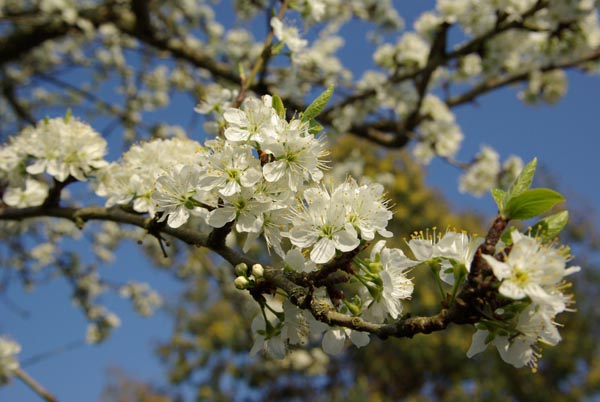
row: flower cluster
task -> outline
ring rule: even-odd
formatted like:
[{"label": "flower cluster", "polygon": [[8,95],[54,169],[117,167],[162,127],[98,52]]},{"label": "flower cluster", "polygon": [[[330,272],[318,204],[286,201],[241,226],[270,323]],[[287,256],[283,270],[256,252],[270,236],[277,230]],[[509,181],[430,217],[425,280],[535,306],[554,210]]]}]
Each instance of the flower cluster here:
[{"label": "flower cluster", "polygon": [[88,177],[107,165],[107,162],[103,159],[106,153],[106,141],[90,126],[68,115],[64,118],[45,119],[34,126],[28,127],[21,131],[18,136],[11,138],[8,144],[0,148],[0,179],[8,181],[8,187],[3,197],[3,201],[8,205],[18,207],[38,206],[44,202],[49,188],[43,176],[44,172],[58,182],[65,182],[69,177],[79,181],[86,181]]},{"label": "flower cluster", "polygon": [[531,237],[514,230],[511,234],[512,244],[509,251],[502,252],[499,259],[486,255],[482,256],[492,269],[495,277],[500,281],[499,292],[504,298],[521,302],[495,312],[498,321],[480,323],[467,356],[472,356],[482,351],[491,343],[497,348],[503,360],[517,367],[528,365],[535,371],[537,367],[537,360],[541,355],[539,351],[540,344],[555,346],[561,339],[554,320],[556,315],[569,309],[569,305],[573,303],[570,295],[563,293],[568,286],[564,279],[568,275],[579,271],[580,267],[575,266],[567,267],[568,257],[566,250],[556,248],[551,245],[542,244],[539,239]]},{"label": "flower cluster", "polygon": [[[402,318],[403,302],[411,298],[414,286],[409,273],[421,264],[432,268],[443,294],[445,284],[453,288],[448,303],[453,303],[468,274],[481,239],[456,231],[415,233],[407,243],[409,257],[401,249],[389,247],[376,237],[393,238],[387,227],[392,215],[381,184],[373,183],[360,184],[348,175],[339,184],[325,179],[327,148],[315,117],[324,109],[333,89],[328,89],[303,112],[288,120],[280,97],[247,97],[239,108],[230,106],[228,93],[211,105],[205,103],[196,110],[203,113],[218,113],[219,136],[202,144],[187,138],[160,139],[133,145],[118,162],[105,162],[106,144],[90,127],[70,117],[45,121],[26,129],[0,150],[0,179],[7,183],[2,200],[9,206],[26,207],[44,204],[49,188],[43,175],[53,177],[55,186],[91,179],[96,195],[104,197],[106,207],[119,205],[173,228],[186,227],[226,235],[232,232],[246,240],[241,249],[246,253],[260,236],[283,263],[282,270],[303,285],[310,282],[311,302],[348,320],[366,320],[374,326]],[[539,240],[513,230],[510,248],[500,249],[497,258],[483,256],[499,282],[498,295],[508,301],[492,317],[483,316],[468,355],[473,356],[492,342],[506,361],[516,366],[528,365],[535,367],[538,355],[534,345],[540,340],[554,346],[560,339],[553,318],[567,309],[572,299],[563,293],[565,276],[577,271],[579,267],[566,268],[567,258],[561,249],[542,245]],[[251,353],[264,349],[277,358],[285,356],[289,345],[305,344],[311,339],[321,337],[324,352],[339,354],[348,339],[359,348],[369,343],[369,334],[346,326],[326,326],[309,312],[290,302],[257,296],[262,311],[252,324],[256,341]],[[426,96],[422,107],[429,120],[423,124],[416,151],[425,161],[435,154],[452,157],[463,139],[450,111],[438,98]],[[90,301],[104,291],[104,285],[94,270],[78,276],[76,298],[90,322],[86,339],[101,343],[120,322],[117,316]],[[521,165],[515,159],[508,162],[502,179],[497,154],[486,148],[463,182],[473,191],[516,176]],[[532,197],[527,191],[536,165],[532,161],[506,192],[497,189],[495,196],[502,216],[520,212],[513,199]],[[274,284],[266,283],[270,268],[242,263],[235,267],[237,289],[264,292]],[[149,315],[161,302],[160,297],[145,285],[133,282],[119,289],[142,315]],[[41,248],[35,251],[41,265],[54,262],[52,251]],[[103,239],[104,248],[113,247],[109,239]],[[335,287],[344,282],[343,292]],[[369,257],[362,254],[371,247]]]}]

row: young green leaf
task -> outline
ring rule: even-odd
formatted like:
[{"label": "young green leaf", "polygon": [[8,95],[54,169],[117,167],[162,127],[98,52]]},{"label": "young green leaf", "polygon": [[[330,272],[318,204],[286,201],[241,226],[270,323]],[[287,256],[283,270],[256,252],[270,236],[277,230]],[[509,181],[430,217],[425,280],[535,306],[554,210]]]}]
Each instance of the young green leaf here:
[{"label": "young green leaf", "polygon": [[310,119],[308,132],[312,135],[316,135],[320,133],[323,129],[323,126],[315,120],[313,120],[315,119],[311,120]]},{"label": "young green leaf", "polygon": [[325,107],[332,95],[334,87],[330,86],[313,101],[307,108],[302,115],[301,121],[307,122],[313,119],[319,115],[323,111]]},{"label": "young green leaf", "polygon": [[495,201],[498,207],[499,212],[502,213],[504,202],[506,196],[506,192],[501,189],[496,188],[492,188],[494,189],[491,189],[491,194]]},{"label": "young green leaf", "polygon": [[531,231],[530,235],[533,237],[538,237],[542,239],[542,241],[549,241],[556,237],[562,230],[566,225],[568,221],[569,217],[568,211],[561,211],[561,212],[548,216],[533,225]]},{"label": "young green leaf", "polygon": [[518,219],[522,220],[532,218],[546,212],[559,203],[564,201],[564,197],[559,193],[549,189],[543,188],[539,188],[535,189],[527,190],[516,196],[514,196],[508,200],[504,208],[504,215],[510,219]]},{"label": "young green leaf", "polygon": [[507,203],[514,197],[518,196],[529,189],[533,180],[537,165],[537,158],[535,158],[527,164],[519,175],[514,181],[511,185],[507,192],[505,197],[504,202]]},{"label": "young green leaf", "polygon": [[273,95],[272,98],[272,105],[275,110],[280,118],[285,118],[285,108],[281,98],[277,95]]}]

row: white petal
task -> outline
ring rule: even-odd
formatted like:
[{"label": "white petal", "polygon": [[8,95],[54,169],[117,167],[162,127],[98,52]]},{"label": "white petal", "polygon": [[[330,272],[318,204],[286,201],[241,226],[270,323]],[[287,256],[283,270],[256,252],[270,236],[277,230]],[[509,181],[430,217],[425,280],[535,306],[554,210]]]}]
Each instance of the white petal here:
[{"label": "white petal", "polygon": [[369,334],[365,332],[355,331],[351,331],[350,336],[350,338],[353,343],[356,347],[362,347],[367,345],[370,341]]},{"label": "white petal", "polygon": [[484,330],[478,330],[473,334],[471,346],[465,355],[470,358],[486,349],[487,345],[485,341],[489,333],[488,331]]},{"label": "white petal", "polygon": [[184,207],[180,207],[176,209],[174,213],[169,214],[169,216],[167,222],[169,226],[173,228],[177,228],[186,223],[189,217],[189,211]]},{"label": "white petal", "polygon": [[343,230],[333,235],[333,239],[336,248],[343,252],[353,251],[360,243],[360,241],[357,237],[355,232],[351,233],[347,230]]},{"label": "white petal", "polygon": [[507,264],[503,262],[497,260],[491,256],[487,255],[482,255],[482,256],[490,266],[493,271],[495,276],[500,280],[507,278],[511,276],[512,271],[511,267]]},{"label": "white petal", "polygon": [[310,246],[315,243],[318,239],[318,235],[314,232],[309,230],[305,227],[293,227],[286,235],[295,246],[304,248]]},{"label": "white petal", "polygon": [[263,176],[262,172],[260,170],[252,168],[248,168],[241,176],[240,179],[240,183],[245,187],[250,187],[255,185]]},{"label": "white petal", "polygon": [[345,343],[345,334],[342,329],[336,328],[338,329],[331,329],[326,332],[323,338],[322,343],[323,350],[327,353],[331,355],[337,355],[341,353]]},{"label": "white petal", "polygon": [[263,166],[263,170],[264,176],[266,181],[271,182],[275,182],[279,180],[285,174],[286,168],[286,163],[282,161],[275,161],[267,164]]},{"label": "white petal", "polygon": [[236,213],[235,209],[231,207],[225,207],[223,208],[219,208],[211,212],[208,217],[208,224],[213,227],[218,228],[223,227],[226,223],[234,220]]},{"label": "white petal", "polygon": [[411,239],[408,243],[408,245],[415,257],[419,262],[427,261],[432,258],[433,250],[433,246],[431,241],[420,239]]},{"label": "white petal", "polygon": [[523,299],[526,295],[522,288],[513,282],[509,280],[505,280],[500,286],[499,291],[503,296],[516,300]]},{"label": "white petal", "polygon": [[322,238],[314,245],[312,250],[310,254],[310,257],[313,262],[321,264],[326,263],[332,259],[335,255],[335,246],[333,241],[327,238]]},{"label": "white petal", "polygon": [[239,184],[234,180],[228,180],[224,188],[222,188],[219,192],[224,196],[231,196],[239,192],[240,192],[241,188]]},{"label": "white petal", "polygon": [[385,246],[386,242],[385,240],[379,240],[373,247],[370,256],[370,260],[373,261],[375,261],[377,254],[381,253],[381,252]]}]

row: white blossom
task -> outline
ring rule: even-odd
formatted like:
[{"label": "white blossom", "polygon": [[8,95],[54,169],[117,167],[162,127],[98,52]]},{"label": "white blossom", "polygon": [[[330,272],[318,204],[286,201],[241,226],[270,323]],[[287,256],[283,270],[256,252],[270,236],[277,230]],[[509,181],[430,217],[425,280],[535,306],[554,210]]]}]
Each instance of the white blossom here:
[{"label": "white blossom", "polygon": [[18,343],[4,336],[0,336],[0,386],[6,384],[19,368],[19,363],[16,356],[20,351],[21,347]]},{"label": "white blossom", "polygon": [[159,222],[167,219],[167,224],[171,227],[176,228],[186,223],[190,215],[200,216],[205,218],[208,213],[206,206],[207,201],[212,203],[217,200],[210,200],[203,190],[199,189],[199,183],[200,169],[193,165],[181,165],[176,167],[168,173],[157,178],[156,183],[156,189],[152,194],[152,198],[156,203],[155,212],[162,212]]},{"label": "white blossom", "polygon": [[332,327],[326,331],[323,337],[322,344],[323,350],[330,355],[338,355],[342,352],[346,342],[348,337],[356,347],[362,347],[367,345],[370,341],[369,334],[364,332],[357,331],[342,327]]},{"label": "white blossom", "polygon": [[528,365],[535,372],[537,368],[537,362],[541,355],[540,349],[541,345],[554,346],[560,342],[561,337],[553,320],[556,312],[552,311],[545,307],[535,304],[531,304],[520,313],[513,336],[499,335],[491,335],[489,331],[484,329],[478,329],[473,336],[471,345],[466,355],[470,358],[483,351],[491,343],[496,347],[502,359],[517,368]]},{"label": "white blossom", "polygon": [[414,287],[412,281],[406,275],[408,269],[418,264],[420,262],[411,260],[399,249],[390,249],[385,246],[385,241],[382,240],[376,243],[372,250],[370,255],[371,267],[376,273],[380,279],[380,291],[375,294],[369,293],[365,303],[368,307],[369,316],[373,317],[378,322],[382,322],[388,314],[395,320],[403,310],[401,301],[411,298]]},{"label": "white blossom", "polygon": [[226,138],[230,141],[240,142],[255,141],[261,143],[272,134],[273,126],[273,120],[278,119],[273,108],[271,106],[271,100],[270,96],[265,96],[262,100],[252,97],[246,98],[240,108],[229,108],[222,114],[227,126],[224,133]]},{"label": "white blossom", "polygon": [[294,53],[299,52],[307,46],[308,42],[300,37],[298,30],[294,27],[289,26],[285,26],[281,20],[273,16],[270,21],[271,26],[274,34],[277,39],[286,44],[289,49]]},{"label": "white blossom", "polygon": [[33,130],[28,132],[28,148],[27,153],[35,158],[34,163],[26,167],[27,172],[31,174],[39,174],[46,172],[61,182],[71,176],[80,181],[86,181],[86,177],[95,170],[104,167],[107,163],[103,158],[106,153],[106,141],[90,126],[74,118],[57,118],[41,121]]},{"label": "white blossom", "polygon": [[323,141],[308,133],[308,124],[295,119],[288,123],[283,120],[278,119],[274,128],[276,135],[266,138],[262,146],[263,151],[272,156],[273,160],[263,166],[263,173],[266,181],[273,182],[281,181],[293,191],[297,191],[306,180],[317,182],[321,180],[323,176],[322,171],[326,166],[322,158],[328,154],[324,147]]},{"label": "white blossom", "polygon": [[341,191],[337,190],[331,195],[323,188],[309,188],[304,191],[304,196],[291,211],[290,221],[292,228],[282,235],[289,237],[291,242],[297,247],[306,248],[311,247],[310,256],[311,260],[316,263],[325,263],[331,260],[335,255],[336,250],[346,252],[354,250],[360,243],[357,232],[352,225],[345,217],[345,207]]},{"label": "white blossom", "polygon": [[199,188],[208,191],[215,189],[223,196],[231,196],[239,192],[244,188],[252,188],[262,177],[262,173],[260,163],[252,154],[252,148],[245,145],[235,145],[229,142],[214,142],[212,145],[212,153],[208,156],[199,181]]},{"label": "white blossom", "polygon": [[505,297],[516,300],[520,300],[529,297],[534,303],[544,306],[548,306],[556,313],[564,311],[566,307],[566,300],[563,294],[559,289],[561,283],[565,277],[580,270],[578,266],[566,267],[567,259],[563,251],[550,246],[541,244],[539,240],[522,234],[517,230],[512,230],[511,235],[513,243],[505,261],[500,261],[489,255],[482,255],[492,269],[497,279],[501,281],[499,292]]},{"label": "white blossom", "polygon": [[471,164],[465,173],[459,178],[459,188],[460,192],[468,192],[474,195],[479,196],[483,195],[488,190],[496,185],[500,171],[500,167],[499,156],[497,152],[488,146],[483,146],[474,163]]},{"label": "white blossom", "polygon": [[22,208],[42,205],[48,194],[49,186],[45,183],[28,177],[25,182],[25,188],[15,187],[8,187],[2,198],[5,203],[10,206]]}]

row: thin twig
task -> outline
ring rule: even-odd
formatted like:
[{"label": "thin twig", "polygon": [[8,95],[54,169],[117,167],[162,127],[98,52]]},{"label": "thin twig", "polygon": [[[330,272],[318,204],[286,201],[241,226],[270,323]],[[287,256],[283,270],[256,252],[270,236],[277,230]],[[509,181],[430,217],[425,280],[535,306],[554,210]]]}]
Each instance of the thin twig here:
[{"label": "thin twig", "polygon": [[15,371],[15,376],[18,378],[26,385],[46,401],[49,402],[58,402],[58,400],[48,391],[40,384],[30,376],[23,370],[20,368]]}]

